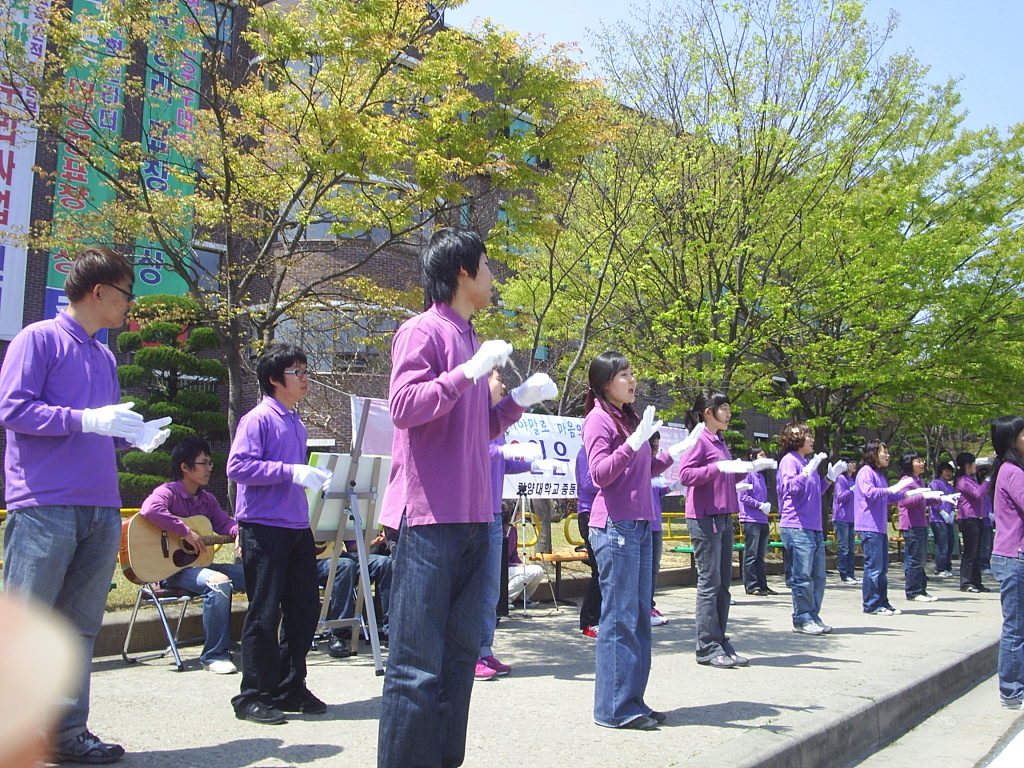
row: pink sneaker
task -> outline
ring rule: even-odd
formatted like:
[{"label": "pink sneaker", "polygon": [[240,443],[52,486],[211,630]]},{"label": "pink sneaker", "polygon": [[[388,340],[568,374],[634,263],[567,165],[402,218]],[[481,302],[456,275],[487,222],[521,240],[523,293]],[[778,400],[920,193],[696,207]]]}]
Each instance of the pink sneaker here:
[{"label": "pink sneaker", "polygon": [[484,681],[496,679],[498,674],[497,672],[485,663],[483,659],[477,661],[475,669],[474,679],[478,681]]},{"label": "pink sneaker", "polygon": [[658,626],[667,624],[670,621],[657,609],[652,607],[650,619],[652,626]]},{"label": "pink sneaker", "polygon": [[512,669],[512,667],[499,661],[497,658],[492,655],[486,657],[482,657],[479,661],[495,671],[498,676],[503,676],[508,674]]}]

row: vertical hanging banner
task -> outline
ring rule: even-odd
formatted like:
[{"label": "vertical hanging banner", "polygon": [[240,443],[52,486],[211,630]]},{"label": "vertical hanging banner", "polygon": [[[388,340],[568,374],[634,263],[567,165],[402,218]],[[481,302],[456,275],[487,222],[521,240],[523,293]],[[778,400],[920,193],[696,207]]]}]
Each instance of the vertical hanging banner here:
[{"label": "vertical hanging banner", "polygon": [[[37,132],[34,121],[38,113],[37,93],[25,84],[0,80],[0,339],[9,340],[22,328],[27,254],[24,240],[30,224]],[[41,65],[45,54],[47,22],[51,0],[8,0],[0,18],[0,32],[7,39],[23,46],[29,72]]]}]

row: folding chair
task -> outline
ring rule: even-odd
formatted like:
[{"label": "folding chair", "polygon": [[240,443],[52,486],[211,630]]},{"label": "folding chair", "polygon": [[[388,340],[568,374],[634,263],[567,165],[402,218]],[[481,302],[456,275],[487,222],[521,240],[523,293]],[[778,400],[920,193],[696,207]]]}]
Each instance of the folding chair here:
[{"label": "folding chair", "polygon": [[[122,658],[129,664],[156,658],[163,658],[169,653],[173,654],[177,671],[183,671],[184,667],[178,649],[180,631],[186,611],[190,602],[199,596],[184,590],[162,588],[159,583],[139,584],[137,597],[128,626],[122,652]],[[145,604],[151,605],[156,608],[169,644],[164,650],[133,657],[129,656],[129,645],[140,607]],[[163,606],[176,604],[181,606],[173,633]]]}]

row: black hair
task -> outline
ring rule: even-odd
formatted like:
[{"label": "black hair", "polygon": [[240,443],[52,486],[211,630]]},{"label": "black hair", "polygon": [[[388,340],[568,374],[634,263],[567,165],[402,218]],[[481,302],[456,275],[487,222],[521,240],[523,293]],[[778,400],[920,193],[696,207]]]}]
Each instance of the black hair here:
[{"label": "black hair", "polygon": [[276,386],[284,386],[284,371],[294,364],[307,364],[307,357],[303,350],[295,345],[280,343],[275,343],[268,346],[258,359],[256,365],[256,372],[261,390],[265,395],[272,396]]},{"label": "black hair", "polygon": [[183,439],[173,448],[171,456],[172,464],[172,475],[175,480],[182,480],[184,475],[181,467],[182,463],[192,468],[196,459],[202,454],[211,455],[211,449],[208,442],[196,435],[189,435]]},{"label": "black hair", "polygon": [[759,444],[755,444],[750,447],[748,454],[748,458],[752,461],[758,458],[760,454],[766,450]]},{"label": "black hair", "polygon": [[864,447],[860,463],[868,465],[880,472],[884,469],[877,464],[879,451],[886,445],[883,441],[875,439],[867,442]]},{"label": "black hair", "polygon": [[589,388],[586,395],[585,413],[589,413],[599,400],[605,410],[616,422],[620,432],[628,436],[641,421],[631,403],[624,403],[621,409],[622,418],[617,417],[618,409],[608,402],[605,396],[605,388],[620,371],[630,367],[629,359],[618,351],[607,351],[600,354],[591,362],[588,373]]},{"label": "black hair", "polygon": [[73,260],[64,283],[65,293],[70,302],[74,303],[86,297],[97,285],[104,284],[114,285],[126,280],[134,286],[135,276],[132,264],[126,257],[107,248],[99,246],[92,246],[81,251]]},{"label": "black hair", "polygon": [[1010,463],[1024,470],[1024,459],[1016,448],[1016,439],[1024,429],[1024,418],[1019,415],[1000,416],[993,420],[990,430],[991,441],[996,454],[990,475],[993,479],[989,490],[994,499],[995,488],[999,477],[999,470],[1004,463]]},{"label": "black hair", "polygon": [[921,458],[919,452],[912,450],[910,450],[903,453],[899,462],[899,467],[903,476],[909,476],[913,477],[913,463],[915,459]]},{"label": "black hair", "polygon": [[936,479],[941,478],[942,470],[948,469],[955,473],[955,467],[952,462],[947,459],[947,460],[937,462],[934,471],[934,476]]},{"label": "black hair", "polygon": [[704,422],[704,412],[708,409],[715,411],[723,405],[731,403],[728,396],[720,391],[709,389],[698,394],[691,409],[686,413],[684,422],[687,429],[691,430],[699,423]]},{"label": "black hair", "polygon": [[421,280],[424,291],[424,310],[436,303],[451,304],[456,292],[460,270],[464,269],[470,278],[476,278],[481,256],[486,253],[484,241],[478,233],[464,228],[446,227],[435,232],[421,254],[419,264]]},{"label": "black hair", "polygon": [[957,467],[954,477],[954,482],[962,476],[967,475],[966,467],[971,464],[976,462],[976,457],[973,453],[963,452],[956,456],[955,462]]}]

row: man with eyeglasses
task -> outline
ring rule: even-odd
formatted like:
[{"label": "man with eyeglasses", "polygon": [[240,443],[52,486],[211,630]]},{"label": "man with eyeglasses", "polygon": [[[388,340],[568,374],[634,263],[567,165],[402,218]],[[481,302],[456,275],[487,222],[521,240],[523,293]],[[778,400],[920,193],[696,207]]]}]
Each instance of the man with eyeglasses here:
[{"label": "man with eyeglasses", "polygon": [[[199,533],[190,528],[183,519],[199,515],[208,519],[215,533],[236,538],[239,526],[221,507],[216,498],[205,489],[211,480],[213,466],[210,445],[194,434],[183,439],[172,451],[172,472],[175,481],[159,485],[143,503],[139,514],[161,529],[179,536],[199,554],[206,549]],[[164,580],[163,585],[168,588],[184,590],[203,597],[204,646],[200,658],[203,669],[216,674],[231,674],[237,671],[231,655],[230,623],[232,593],[245,591],[243,566],[235,563],[212,563],[204,567],[187,567]],[[236,554],[242,555],[236,543]]]}]

